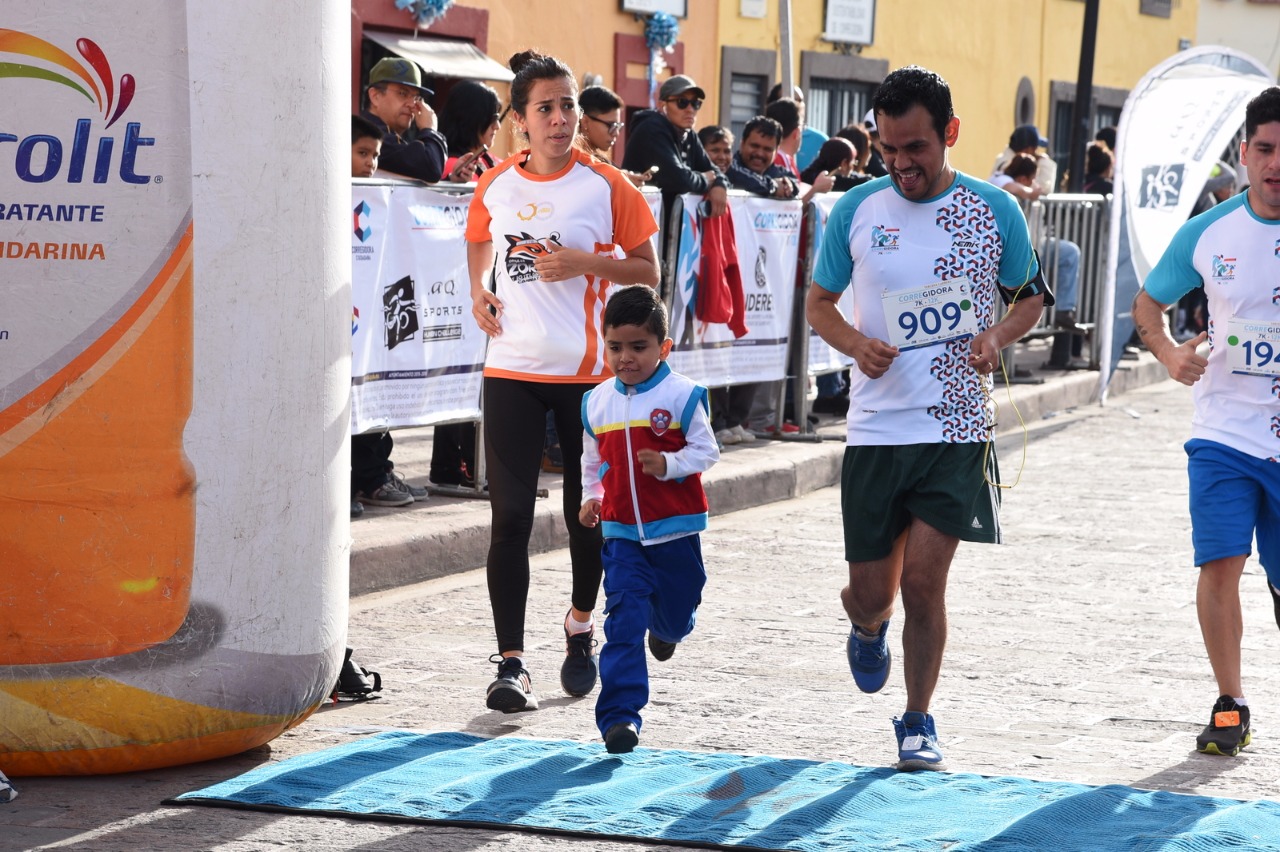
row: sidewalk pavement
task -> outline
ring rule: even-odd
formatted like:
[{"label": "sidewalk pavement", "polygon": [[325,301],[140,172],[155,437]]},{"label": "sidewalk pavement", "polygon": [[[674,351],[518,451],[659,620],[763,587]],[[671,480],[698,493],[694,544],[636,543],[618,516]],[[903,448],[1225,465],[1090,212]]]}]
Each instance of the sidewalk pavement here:
[{"label": "sidewalk pavement", "polygon": [[[365,507],[364,516],[353,521],[350,593],[354,596],[401,586],[484,566],[489,542],[490,513],[487,500],[447,496],[434,492],[428,501],[401,508]],[[703,477],[713,516],[795,497],[838,483],[846,433],[844,419],[823,415],[809,439],[776,439],[726,447],[720,462]],[[996,384],[998,435],[1010,435],[1062,412],[1089,404],[1099,376],[1096,371],[1047,368],[1052,338],[1018,343],[1015,360],[1021,380],[1007,387],[998,377]],[[563,522],[562,475],[542,473],[541,484],[550,495],[539,500],[530,545],[530,555],[569,546]],[[411,484],[428,486],[433,427],[394,430],[396,468]],[[1144,351],[1137,360],[1122,361],[1110,384],[1110,396],[1168,378],[1164,368]]]}]

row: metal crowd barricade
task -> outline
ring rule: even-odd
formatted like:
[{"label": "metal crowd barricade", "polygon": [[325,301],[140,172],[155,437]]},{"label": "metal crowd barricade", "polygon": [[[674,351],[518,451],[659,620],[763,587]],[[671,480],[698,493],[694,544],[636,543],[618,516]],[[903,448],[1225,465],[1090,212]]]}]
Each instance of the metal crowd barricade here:
[{"label": "metal crowd barricade", "polygon": [[[1087,363],[1089,369],[1098,369],[1100,353],[1097,331],[1102,306],[1102,291],[1105,285],[1111,195],[1056,193],[1044,196],[1031,204],[1027,210],[1027,217],[1033,243],[1045,264],[1045,278],[1051,290],[1057,293],[1058,271],[1055,254],[1044,250],[1045,241],[1050,237],[1071,241],[1081,248],[1077,304],[1076,309],[1077,323],[1087,329]],[[1059,366],[1069,353],[1071,333],[1058,330],[1053,324],[1056,311],[1051,308],[1027,336],[1034,337],[1057,335],[1052,363]]]},{"label": "metal crowd barricade", "polygon": [[[487,499],[482,420],[480,416],[472,417],[452,418],[446,417],[441,419],[429,418],[429,422],[415,423],[402,426],[388,426],[387,431],[409,428],[419,428],[471,423],[475,425],[474,466],[469,471],[472,485],[449,485],[430,482],[428,486],[430,493],[458,497]],[[456,196],[467,196],[475,191],[475,184],[461,184],[447,183],[429,184],[416,180],[404,178],[374,178],[370,179],[353,179],[352,185],[418,188],[445,195]],[[460,286],[469,293],[469,279],[464,279]],[[482,409],[482,397],[476,401],[477,409]],[[539,496],[546,496],[545,489]]]},{"label": "metal crowd barricade", "polygon": [[[798,316],[803,323],[803,306],[797,302],[796,272],[798,264],[786,259],[794,241],[776,242],[778,235],[794,234],[798,240],[799,219],[804,213],[798,202],[768,199],[732,189],[729,194],[739,246],[738,257],[751,331],[741,340],[722,337],[725,323],[713,321],[704,325],[690,299],[701,285],[701,270],[681,269],[680,264],[702,255],[680,244],[691,233],[702,233],[685,220],[702,196],[675,196],[665,211],[664,229],[668,235],[662,256],[662,293],[672,320],[672,335],[677,344],[670,358],[675,368],[707,387],[719,388],[745,384],[761,384],[761,393],[772,393],[772,385],[777,384],[771,433],[776,437],[792,437],[782,430],[786,380],[796,375],[793,349]],[[786,298],[791,305],[785,312],[767,306],[752,319],[754,299],[764,299],[771,306]],[[728,352],[738,353],[742,360],[725,361]],[[731,362],[739,365],[742,375],[726,367]],[[760,376],[761,372],[772,374],[775,356],[778,375]],[[698,284],[689,290],[692,279],[698,279]],[[753,243],[742,243],[747,233]],[[747,211],[751,218],[739,218]],[[721,329],[707,332],[707,326]]]},{"label": "metal crowd barricade", "polygon": [[[805,307],[809,290],[813,285],[813,273],[820,242],[814,236],[819,230],[819,211],[816,202],[805,204],[803,232],[806,236],[800,261],[800,280],[792,323],[792,341],[789,374],[802,377],[805,381],[794,381],[791,388],[793,409],[802,434],[813,440],[819,440],[816,430],[809,420],[810,406],[808,396],[808,382],[820,376],[845,371],[850,366],[837,366],[830,368],[816,368],[811,365],[811,352],[810,347],[813,337],[807,320]],[[820,345],[827,345],[818,337]]]}]

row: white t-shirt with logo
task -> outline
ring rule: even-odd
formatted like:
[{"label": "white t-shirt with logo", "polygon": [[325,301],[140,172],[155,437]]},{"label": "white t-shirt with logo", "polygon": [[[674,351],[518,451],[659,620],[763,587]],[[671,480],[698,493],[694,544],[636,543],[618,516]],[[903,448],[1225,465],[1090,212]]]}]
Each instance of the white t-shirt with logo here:
[{"label": "white t-shirt with logo", "polygon": [[1184,223],[1144,284],[1145,292],[1160,304],[1172,305],[1183,295],[1203,283],[1208,303],[1210,352],[1207,371],[1193,387],[1195,406],[1191,436],[1221,443],[1250,456],[1280,462],[1280,377],[1234,373],[1228,365],[1229,349],[1244,342],[1227,333],[1231,317],[1275,326],[1280,323],[1280,221],[1260,219],[1249,207],[1246,193],[1241,193]]},{"label": "white t-shirt with logo", "polygon": [[615,258],[643,243],[658,230],[647,200],[617,169],[574,149],[569,164],[553,175],[534,175],[519,167],[529,156],[525,150],[481,175],[469,209],[466,239],[470,242],[492,241],[495,252],[493,287],[503,304],[502,333],[489,340],[483,375],[539,382],[593,383],[610,374],[605,365],[602,331],[603,310],[613,284],[587,275],[548,284],[539,278],[533,262],[549,252],[549,243]]},{"label": "white t-shirt with logo", "polygon": [[[879,178],[848,191],[832,208],[814,275],[814,284],[854,299],[852,325],[864,335],[890,342],[884,294],[966,278],[979,333],[997,321],[995,298],[998,284],[1018,299],[1039,293],[1032,282],[1037,270],[1024,215],[1013,196],[983,180],[959,173],[951,186],[934,198],[915,202],[902,196],[889,177]],[[965,338],[902,351],[884,375],[874,380],[852,367],[847,439],[850,446],[980,442],[988,440],[995,410],[990,401],[992,381],[969,365],[971,339]]]}]

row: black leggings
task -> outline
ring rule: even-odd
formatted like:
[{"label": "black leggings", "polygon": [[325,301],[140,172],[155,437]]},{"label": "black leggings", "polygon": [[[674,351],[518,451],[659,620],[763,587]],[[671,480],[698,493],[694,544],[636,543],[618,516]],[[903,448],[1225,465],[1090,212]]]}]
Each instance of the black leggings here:
[{"label": "black leggings", "polygon": [[579,521],[583,427],[581,419],[582,396],[595,385],[543,383],[499,378],[483,379],[483,420],[486,468],[492,512],[491,539],[487,562],[487,580],[499,651],[522,651],[530,573],[528,547],[533,523],[545,433],[545,412],[552,410],[564,458],[563,512],[568,533],[573,582],[571,601],[574,608],[590,612],[595,608],[602,575],[600,528],[584,528]]}]

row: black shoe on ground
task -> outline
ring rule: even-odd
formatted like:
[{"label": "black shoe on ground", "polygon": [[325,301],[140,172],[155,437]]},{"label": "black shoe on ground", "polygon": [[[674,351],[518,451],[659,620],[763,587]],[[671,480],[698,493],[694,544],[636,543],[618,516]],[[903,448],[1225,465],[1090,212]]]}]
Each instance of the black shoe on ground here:
[{"label": "black shoe on ground", "polygon": [[1240,750],[1251,743],[1250,715],[1248,706],[1238,706],[1231,696],[1223,695],[1218,698],[1214,705],[1209,724],[1197,738],[1197,752],[1235,757]]},{"label": "black shoe on ground", "polygon": [[617,723],[609,728],[605,735],[605,743],[607,752],[611,754],[631,753],[638,743],[638,731],[632,723]]},{"label": "black shoe on ground", "polygon": [[382,684],[379,673],[370,671],[357,663],[352,657],[354,649],[349,646],[345,648],[344,660],[338,679],[329,697],[334,701],[364,701],[380,698],[374,693],[382,691]]},{"label": "black shoe on ground", "polygon": [[816,397],[813,403],[811,410],[816,413],[822,413],[838,415],[842,416],[846,415],[849,407],[849,397],[843,394],[841,395],[829,397],[821,396]]},{"label": "black shoe on ground", "polygon": [[659,639],[651,631],[648,635],[648,646],[651,653],[655,660],[662,662],[669,660],[675,652],[678,643],[669,642]]},{"label": "black shoe on ground", "polygon": [[566,656],[561,669],[561,683],[564,690],[569,696],[578,697],[587,695],[595,688],[598,678],[598,666],[595,651],[594,628],[585,632],[570,635],[566,628]]},{"label": "black shoe on ground", "polygon": [[355,519],[361,517],[364,513],[364,507],[362,503],[353,498],[351,502],[351,519]]},{"label": "black shoe on ground", "polygon": [[1274,610],[1277,626],[1280,627],[1280,595],[1272,585],[1268,579],[1267,582],[1267,586],[1273,600]]},{"label": "black shoe on ground", "polygon": [[497,678],[488,686],[486,704],[489,709],[509,713],[538,709],[538,700],[531,689],[531,678],[520,657],[512,657],[502,658],[495,655],[498,659],[491,657],[489,662],[498,662]]}]

